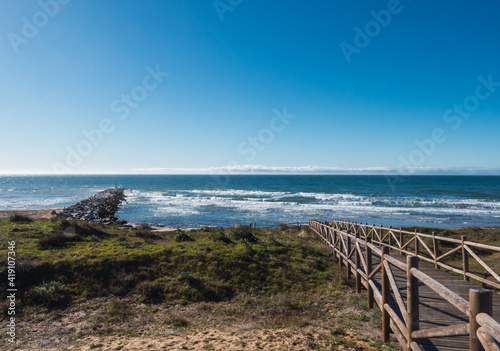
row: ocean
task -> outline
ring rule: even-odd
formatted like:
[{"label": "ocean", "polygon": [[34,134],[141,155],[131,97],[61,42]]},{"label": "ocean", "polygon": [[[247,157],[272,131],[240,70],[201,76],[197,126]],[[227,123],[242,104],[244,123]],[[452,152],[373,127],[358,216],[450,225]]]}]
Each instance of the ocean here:
[{"label": "ocean", "polygon": [[146,223],[174,227],[196,228],[202,226],[225,226],[254,223],[258,226],[269,227],[299,222],[304,223],[311,219],[326,221],[337,219],[394,227],[407,226],[446,227],[479,226],[500,226],[500,176],[379,176],[357,175],[126,175],[106,175],[92,176],[0,176],[0,210],[67,207],[102,190],[118,185],[127,188],[128,202],[118,211],[118,217],[134,224]]}]

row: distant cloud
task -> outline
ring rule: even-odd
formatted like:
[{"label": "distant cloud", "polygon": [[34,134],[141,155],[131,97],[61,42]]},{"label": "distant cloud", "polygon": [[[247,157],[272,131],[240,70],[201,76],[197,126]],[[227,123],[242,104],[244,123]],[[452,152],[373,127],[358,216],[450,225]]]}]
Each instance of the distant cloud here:
[{"label": "distant cloud", "polygon": [[396,168],[386,167],[346,168],[334,167],[310,166],[290,166],[282,167],[276,166],[248,165],[232,165],[230,166],[198,168],[138,168],[127,170],[136,173],[159,174],[216,174],[220,173],[239,174],[341,174],[355,174],[410,175],[442,174],[471,175],[500,175],[500,169],[480,168],[446,168],[418,167],[406,169],[402,172]]},{"label": "distant cloud", "polygon": [[[402,171],[396,168],[384,167],[348,168],[315,166],[311,165],[307,166],[285,166],[281,167],[277,166],[249,165],[233,165],[228,166],[197,168],[139,168],[112,170],[87,170],[83,172],[75,172],[70,174],[85,174],[89,175],[96,174],[163,174],[268,174],[307,174],[340,175],[391,175],[395,176],[400,175],[493,175],[500,176],[500,168],[458,167],[453,168],[423,167],[407,168]],[[51,172],[20,170],[0,170],[0,175],[51,175]]]}]

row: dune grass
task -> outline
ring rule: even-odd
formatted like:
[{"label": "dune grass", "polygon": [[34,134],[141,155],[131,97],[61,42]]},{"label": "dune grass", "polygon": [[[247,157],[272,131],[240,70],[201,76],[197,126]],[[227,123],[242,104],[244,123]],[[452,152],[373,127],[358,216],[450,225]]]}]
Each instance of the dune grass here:
[{"label": "dune grass", "polygon": [[[185,303],[201,301],[225,301],[242,292],[248,293],[269,294],[288,292],[309,291],[331,279],[335,274],[329,255],[322,251],[313,235],[305,229],[274,230],[239,227],[230,229],[208,228],[191,232],[157,233],[144,226],[130,230],[96,224],[70,222],[58,219],[22,222],[0,221],[0,238],[4,241],[16,241],[18,283],[22,288],[26,303],[40,303],[29,296],[34,296],[42,283],[55,281],[65,287],[59,290],[65,301],[82,301],[90,298],[109,295],[138,295],[142,300],[168,301],[178,303]],[[6,248],[1,248],[0,255],[6,256]],[[5,292],[6,286],[2,281],[1,289]]]},{"label": "dune grass", "polygon": [[[253,228],[246,226],[227,228],[203,228],[195,231],[157,232],[145,225],[131,229],[55,219],[30,221],[0,220],[0,238],[3,242],[16,241],[16,283],[19,290],[18,308],[19,316],[24,322],[21,328],[36,329],[40,333],[47,328],[46,334],[55,334],[64,347],[78,345],[78,340],[93,335],[101,336],[118,335],[135,336],[147,323],[154,330],[167,326],[185,332],[215,328],[231,328],[235,325],[249,325],[260,330],[310,330],[315,335],[321,335],[321,341],[301,340],[296,342],[309,343],[312,350],[318,345],[342,345],[348,349],[391,349],[392,346],[380,343],[377,331],[380,324],[380,314],[367,308],[363,295],[358,297],[332,261],[331,253],[321,247],[312,231],[306,228],[282,226],[278,229]],[[76,336],[66,324],[50,326],[45,320],[61,320],[70,315],[77,316],[80,332]],[[36,345],[38,339],[45,336],[32,334],[26,345]],[[5,279],[0,282],[0,293],[5,294],[7,288]],[[0,255],[7,257],[7,247],[1,247]],[[370,332],[360,335],[359,327]],[[2,267],[0,271],[6,277],[6,268]]]}]

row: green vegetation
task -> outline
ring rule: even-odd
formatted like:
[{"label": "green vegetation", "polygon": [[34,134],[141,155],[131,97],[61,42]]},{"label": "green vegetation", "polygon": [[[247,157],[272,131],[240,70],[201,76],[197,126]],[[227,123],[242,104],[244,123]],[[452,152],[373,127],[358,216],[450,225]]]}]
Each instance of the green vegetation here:
[{"label": "green vegetation", "polygon": [[178,230],[176,235],[175,237],[175,241],[179,242],[194,241],[196,240],[190,235],[184,231],[180,230]]},{"label": "green vegetation", "polygon": [[[4,242],[16,240],[18,281],[26,295],[24,301],[28,304],[39,304],[47,294],[55,296],[49,305],[53,306],[58,301],[81,301],[95,297],[113,295],[121,296],[134,295],[146,302],[166,301],[180,303],[200,301],[227,301],[240,292],[270,295],[280,293],[306,291],[325,284],[335,273],[328,254],[322,251],[313,235],[305,229],[289,229],[285,231],[266,229],[255,229],[243,226],[228,229],[207,228],[189,233],[179,230],[175,233],[159,233],[144,225],[131,230],[110,226],[53,219],[27,222],[0,221],[0,236]],[[0,252],[6,258],[6,246]],[[1,274],[7,275],[5,266]],[[1,290],[5,291],[7,285],[2,285]]]},{"label": "green vegetation", "polygon": [[25,295],[25,300],[27,303],[50,307],[62,306],[68,302],[68,295],[66,290],[65,285],[57,281],[48,281],[36,286],[28,291]]},{"label": "green vegetation", "polygon": [[258,239],[254,234],[251,227],[247,226],[237,226],[237,227],[233,229],[231,233],[235,240],[236,240],[253,244],[258,243]]},{"label": "green vegetation", "polygon": [[[145,325],[175,328],[179,333],[240,325],[263,329],[261,342],[272,342],[265,336],[268,332],[294,337],[299,330],[308,334],[294,341],[313,350],[337,348],[380,350],[386,346],[377,341],[381,315],[368,309],[364,296],[353,293],[352,282],[341,277],[329,251],[321,247],[313,232],[306,228],[283,226],[279,229],[254,228],[247,226],[237,226],[230,228],[204,228],[194,231],[158,232],[144,224],[132,229],[56,219],[30,221],[0,220],[0,237],[4,242],[15,241],[16,263],[16,282],[19,288],[18,312],[27,328],[40,329],[49,320],[57,320],[64,314],[78,315],[78,323],[82,328],[77,337],[63,328],[51,330],[65,340],[68,346],[89,335],[134,337],[143,332]],[[7,284],[6,278],[0,284],[0,293],[6,294]],[[0,254],[6,257],[8,247],[2,247]],[[0,271],[5,277],[8,270],[4,267]],[[34,344],[39,339],[34,335],[30,342]],[[89,343],[97,348],[100,343]],[[242,339],[234,342],[247,343]],[[368,334],[358,330],[369,330]]]},{"label": "green vegetation", "polygon": [[32,221],[29,217],[21,215],[15,214],[14,214],[9,217],[9,221],[15,223],[29,223]]}]

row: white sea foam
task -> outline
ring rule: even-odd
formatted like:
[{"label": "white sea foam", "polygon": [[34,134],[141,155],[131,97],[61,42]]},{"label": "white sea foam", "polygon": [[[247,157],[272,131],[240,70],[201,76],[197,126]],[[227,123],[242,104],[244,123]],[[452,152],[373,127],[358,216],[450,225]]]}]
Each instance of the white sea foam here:
[{"label": "white sea foam", "polygon": [[[211,207],[220,209],[225,208],[244,213],[249,212],[262,214],[277,213],[292,215],[299,214],[306,216],[313,216],[319,213],[348,213],[354,215],[368,215],[385,214],[407,216],[413,214],[422,217],[459,215],[482,216],[493,216],[500,215],[500,203],[492,201],[481,201],[473,199],[426,199],[407,197],[396,198],[386,197],[374,197],[345,194],[297,193],[233,190],[193,190],[191,191],[167,192],[133,192],[129,197],[130,202],[136,202],[146,206],[152,206],[155,213],[159,215],[166,214],[184,216],[201,214],[207,212]],[[318,201],[310,203],[300,203],[295,200],[300,197],[312,198]]]}]

